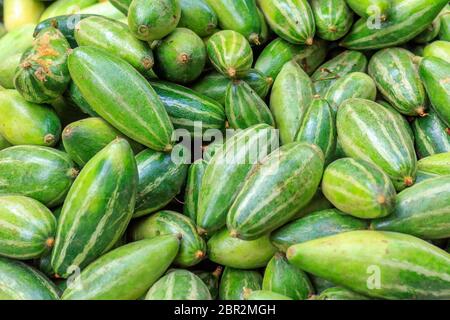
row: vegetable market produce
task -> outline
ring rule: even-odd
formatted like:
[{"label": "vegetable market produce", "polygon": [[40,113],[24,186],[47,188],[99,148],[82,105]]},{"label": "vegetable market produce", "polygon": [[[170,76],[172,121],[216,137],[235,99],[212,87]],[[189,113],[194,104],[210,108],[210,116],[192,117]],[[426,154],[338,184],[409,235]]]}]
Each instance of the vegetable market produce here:
[{"label": "vegetable market produce", "polygon": [[[448,0],[0,0],[0,300],[292,300],[315,300],[450,299],[450,5]],[[221,310],[195,302],[200,308],[180,303],[173,314],[205,316]],[[244,301],[238,313],[271,314],[271,304],[258,307]]]}]

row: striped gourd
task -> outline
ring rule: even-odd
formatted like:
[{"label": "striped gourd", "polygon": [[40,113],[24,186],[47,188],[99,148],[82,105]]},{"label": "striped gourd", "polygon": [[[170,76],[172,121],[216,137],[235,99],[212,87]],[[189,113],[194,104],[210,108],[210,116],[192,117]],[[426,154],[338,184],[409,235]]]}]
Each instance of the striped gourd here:
[{"label": "striped gourd", "polygon": [[345,36],[352,26],[353,20],[353,14],[344,0],[312,0],[310,3],[314,15],[317,35],[324,40],[333,41],[337,40]]},{"label": "striped gourd", "polygon": [[41,30],[35,39],[33,46],[24,52],[14,78],[14,83],[15,87],[27,101],[35,103],[46,103],[50,102],[62,94],[66,89],[70,81],[70,77],[67,65],[67,60],[70,48],[70,45],[60,31],[52,27]]},{"label": "striped gourd", "polygon": [[172,32],[176,28],[181,16],[181,6],[179,0],[158,0],[154,1],[142,0],[133,0],[129,6],[127,18],[129,28],[136,38],[149,42],[161,39]]},{"label": "striped gourd", "polygon": [[232,236],[245,240],[254,240],[274,230],[287,222],[304,206],[310,201],[316,192],[322,176],[324,164],[324,156],[319,147],[305,143],[294,142],[283,146],[273,152],[261,161],[257,169],[253,170],[246,179],[227,215],[227,226]]},{"label": "striped gourd", "polygon": [[[217,15],[213,9],[206,0],[180,0],[181,12],[181,17],[177,27],[184,27],[189,29],[193,31],[201,37],[205,37],[211,35],[218,26],[218,19]],[[130,1],[128,0],[121,0],[124,1]]]},{"label": "striped gourd", "polygon": [[417,68],[413,61],[414,55],[405,49],[399,48],[388,48],[378,52],[371,58],[368,68],[368,72],[375,82],[379,91],[389,103],[401,113],[405,115],[417,116],[425,116],[425,108],[426,94],[418,73]]},{"label": "striped gourd", "polygon": [[78,268],[83,268],[109,250],[123,234],[132,216],[135,202],[138,175],[134,156],[130,147],[126,140],[118,138],[112,142],[93,157],[84,167],[70,190],[64,203],[61,215],[58,220],[58,225],[55,242],[55,246],[52,252],[51,264],[55,272],[61,277],[66,278]]},{"label": "striped gourd", "polygon": [[449,79],[450,69],[450,63],[445,62],[445,61],[435,57],[427,57],[422,60],[419,68],[420,76],[423,82],[433,107],[440,118],[449,128],[450,126],[450,83]]},{"label": "striped gourd", "polygon": [[415,119],[412,125],[414,133],[416,150],[420,158],[426,157],[432,155],[445,152],[450,152],[450,131],[439,118],[434,110],[429,110],[426,116]]},{"label": "striped gourd", "polygon": [[25,145],[11,147],[0,151],[0,194],[20,194],[34,199],[39,201],[48,207],[58,206],[62,203],[78,172],[68,154],[52,148],[37,146],[30,146]]},{"label": "striped gourd", "polygon": [[307,275],[301,270],[290,264],[283,253],[276,253],[270,261],[265,269],[262,287],[262,289],[284,295],[294,300],[304,300],[313,294],[313,288]]},{"label": "striped gourd", "polygon": [[240,33],[247,38],[250,43],[256,45],[261,45],[261,22],[259,17],[255,0],[223,0],[219,1],[215,0],[206,0],[216,13],[218,18],[220,29],[225,30],[232,30]]},{"label": "striped gourd", "polygon": [[320,293],[321,294],[317,296],[313,299],[318,300],[368,300],[368,298],[362,295],[342,287],[333,287],[327,289]]},{"label": "striped gourd", "polygon": [[263,49],[255,64],[255,69],[256,69],[262,72],[269,78],[276,79],[279,73],[285,64],[294,58],[308,74],[312,74],[319,65],[325,60],[327,48],[326,42],[319,40],[315,41],[315,43],[309,46],[307,45],[299,45],[293,44],[281,38],[276,38]]},{"label": "striped gourd", "polygon": [[207,164],[206,160],[200,159],[190,165],[188,172],[187,181],[185,190],[184,199],[183,214],[195,221],[197,220],[198,204],[199,194],[203,177]]},{"label": "striped gourd", "polygon": [[405,190],[398,194],[394,212],[386,218],[374,220],[371,226],[375,230],[391,231],[414,235],[423,239],[442,239],[450,237],[450,175],[431,178],[421,182],[410,188]]},{"label": "striped gourd", "polygon": [[450,63],[450,42],[448,41],[434,41],[425,47],[423,51],[423,57],[434,57],[439,58],[446,61],[446,62]]},{"label": "striped gourd", "polygon": [[325,94],[329,87],[339,79],[352,72],[365,72],[367,67],[367,58],[361,52],[355,51],[347,50],[321,65],[313,74],[311,78],[314,84],[315,92],[320,95],[325,95]]},{"label": "striped gourd", "polygon": [[357,50],[385,48],[405,43],[412,39],[428,27],[448,2],[447,0],[393,0],[390,10],[388,11],[389,17],[387,22],[383,22],[375,17],[367,20],[362,18],[356,22],[348,35],[343,40],[341,45],[347,48]]},{"label": "striped gourd", "polygon": [[73,285],[69,287],[63,292],[62,300],[135,300],[145,295],[147,291],[165,272],[177,254],[179,245],[178,239],[172,235],[168,235],[134,242],[120,247],[109,252],[102,256],[83,270],[80,275],[73,280]]},{"label": "striped gourd", "polygon": [[205,44],[201,38],[194,32],[186,28],[176,28],[170,35],[159,41],[155,49],[155,55],[156,59],[155,70],[160,77],[170,81],[183,84],[190,83],[199,77],[203,70],[207,59]]},{"label": "striped gourd", "polygon": [[438,15],[433,21],[426,29],[413,39],[414,42],[421,44],[426,44],[432,41],[438,36],[441,26],[441,22],[440,15]]},{"label": "striped gourd", "polygon": [[329,87],[324,96],[324,97],[328,102],[333,111],[336,112],[341,104],[346,100],[352,98],[360,98],[375,101],[377,94],[377,90],[376,85],[372,78],[366,74],[361,72],[352,72],[340,78]]},{"label": "striped gourd", "polygon": [[222,271],[223,268],[221,266],[217,266],[215,270],[213,272],[205,271],[193,271],[205,284],[208,288],[210,292],[212,300],[216,300],[218,298],[219,290],[219,284]]},{"label": "striped gourd", "polygon": [[350,215],[360,218],[369,219],[385,217],[393,211],[396,199],[396,191],[388,175],[375,165],[363,160],[348,158],[342,158],[334,162],[327,167],[324,173],[322,181],[322,191],[329,201],[338,209]]},{"label": "striped gourd", "polygon": [[294,300],[290,298],[284,295],[283,295],[273,292],[265,290],[261,290],[251,291],[250,290],[246,292],[245,296],[245,300],[254,300],[258,301],[275,300]]},{"label": "striped gourd", "polygon": [[153,82],[151,84],[162,102],[173,124],[176,129],[187,129],[194,137],[201,137],[204,132],[209,129],[217,129],[221,130],[225,128],[225,124],[226,118],[224,108],[217,102],[210,98],[185,87],[175,84],[167,82]]},{"label": "striped gourd", "polygon": [[450,151],[445,153],[441,153],[429,156],[422,159],[418,161],[417,166],[418,169],[417,174],[417,181],[444,175],[450,175]]},{"label": "striped gourd", "polygon": [[[64,150],[69,154],[70,158],[80,166],[84,166],[88,161],[111,142],[118,137],[126,139],[122,134],[101,118],[94,117],[80,120],[72,123],[65,127],[62,134],[62,141],[64,146]],[[143,147],[130,139],[128,141],[134,152],[141,151]]]},{"label": "striped gourd", "polygon": [[284,65],[276,79],[273,86],[270,98],[270,108],[275,120],[276,126],[280,133],[280,139],[282,144],[293,142],[298,131],[304,115],[312,100],[313,96],[313,89],[311,80],[298,63],[294,61],[289,61]]},{"label": "striped gourd", "polygon": [[246,290],[261,290],[263,278],[258,271],[250,270],[245,270],[237,269],[229,267],[225,267],[223,274],[221,278],[219,289],[219,300],[244,300],[244,294]]},{"label": "striped gourd", "polygon": [[353,11],[361,17],[366,18],[366,19],[371,17],[378,16],[380,17],[381,21],[387,20],[390,7],[391,7],[391,0],[346,0],[347,3]]},{"label": "striped gourd", "polygon": [[314,98],[304,115],[297,133],[295,139],[296,142],[304,142],[316,145],[322,150],[325,159],[325,163],[329,163],[335,155],[336,138],[336,127],[335,114],[328,104],[327,100],[319,98]]},{"label": "striped gourd", "polygon": [[340,106],[337,115],[337,126],[338,138],[346,155],[353,158],[358,159],[365,160],[376,165],[388,174],[397,190],[399,191],[413,184],[416,172],[416,156],[414,148],[414,143],[409,126],[396,112],[372,101],[361,99],[349,99]]},{"label": "striped gourd", "polygon": [[450,299],[450,254],[422,240],[409,235],[391,232],[369,231],[352,231],[291,246],[288,250],[287,255],[289,261],[303,270],[364,295],[377,298],[392,299]]},{"label": "striped gourd", "polygon": [[315,22],[313,13],[309,3],[307,0],[257,0],[258,4],[265,16],[268,23],[273,31],[282,38],[294,44],[305,44],[309,45],[313,44],[313,40],[315,33]]},{"label": "striped gourd", "polygon": [[3,11],[2,16],[6,30],[10,31],[19,28],[24,25],[36,23],[38,22],[40,16],[45,8],[44,4],[40,1],[36,0],[5,0],[1,2]]},{"label": "striped gourd", "polygon": [[450,41],[450,8],[447,4],[446,10],[441,16],[441,27],[439,33],[439,39],[445,41]]},{"label": "striped gourd", "polygon": [[304,217],[291,222],[282,227],[271,234],[271,242],[280,250],[284,252],[292,245],[336,234],[350,231],[367,229],[368,225],[367,222],[345,214],[336,209],[328,209],[325,210],[314,212]]},{"label": "striped gourd", "polygon": [[261,27],[260,37],[259,41],[261,45],[266,44],[271,38],[273,34],[272,30],[270,29],[263,13],[259,7],[257,7],[258,16],[260,21]]},{"label": "striped gourd", "polygon": [[104,49],[114,55],[123,59],[129,63],[142,74],[146,76],[150,74],[150,71],[154,64],[153,54],[148,44],[136,39],[125,24],[100,16],[91,16],[80,21],[76,26],[74,35],[79,46],[90,46]]},{"label": "striped gourd", "polygon": [[7,34],[0,38],[0,85],[7,89],[14,89],[14,78],[16,70],[20,62],[23,52],[33,45],[33,36],[32,36],[35,25],[33,24],[28,24],[7,33]]},{"label": "striped gourd", "polygon": [[53,246],[56,229],[56,221],[51,211],[39,202],[33,199],[22,196],[10,195],[0,195],[0,255],[16,259],[24,260],[41,256],[47,250]]},{"label": "striped gourd", "polygon": [[132,139],[150,148],[160,151],[168,151],[172,149],[171,140],[173,129],[170,119],[162,103],[155,92],[145,79],[130,65],[121,59],[101,49],[89,47],[80,47],[75,49],[69,57],[69,69],[73,80],[90,106],[103,118],[120,131]]},{"label": "striped gourd", "polygon": [[40,105],[26,101],[16,90],[2,90],[0,93],[0,113],[2,116],[0,119],[0,134],[10,143],[14,145],[32,145],[53,146],[57,144],[61,131],[61,124],[57,115],[53,109],[46,105]]},{"label": "striped gourd", "polygon": [[197,225],[203,231],[211,234],[225,226],[227,213],[230,206],[243,185],[245,178],[255,165],[274,149],[278,147],[278,136],[276,130],[265,124],[260,124],[241,131],[237,133],[226,141],[224,147],[220,148],[216,152],[210,161],[205,170],[200,191],[197,218]]},{"label": "striped gourd", "polygon": [[77,13],[81,9],[94,5],[98,0],[57,0],[48,6],[41,16],[39,21],[43,21],[49,18],[57,17],[58,16]]},{"label": "striped gourd", "polygon": [[226,91],[225,100],[225,111],[230,127],[236,129],[244,129],[259,124],[263,123],[274,126],[274,120],[270,110],[266,104],[246,82],[241,80],[236,80],[229,83]]},{"label": "striped gourd", "polygon": [[39,272],[26,264],[21,262],[6,258],[0,257],[0,300],[55,300],[59,299],[58,290],[52,282]]},{"label": "striped gourd", "polygon": [[130,236],[133,241],[149,238],[153,238],[162,235],[172,234],[180,237],[180,248],[177,256],[174,261],[175,264],[181,267],[189,267],[197,264],[206,257],[206,244],[202,237],[198,235],[194,222],[189,218],[183,215],[173,211],[160,211],[148,217],[139,220],[134,223],[130,231]]},{"label": "striped gourd", "polygon": [[199,277],[190,271],[178,269],[179,270],[171,270],[164,276],[154,283],[146,295],[144,300],[212,300],[211,295],[207,286]]},{"label": "striped gourd", "polygon": [[[225,103],[225,96],[227,87],[231,80],[226,76],[216,71],[212,71],[206,75],[192,86],[192,89],[215,100],[224,106]],[[263,99],[267,96],[274,80],[270,77],[266,77],[262,72],[255,69],[250,69],[248,73],[241,78],[245,82]]]},{"label": "striped gourd", "polygon": [[275,247],[271,243],[268,235],[264,235],[264,236],[255,240],[247,241],[232,237],[228,229],[224,228],[212,236],[207,242],[208,250],[208,259],[221,265],[239,269],[254,269],[266,266],[270,259],[272,258],[276,251]]},{"label": "striped gourd", "polygon": [[291,221],[298,219],[317,211],[334,208],[334,206],[329,201],[323,194],[319,187],[315,194],[308,204],[305,206],[300,210],[292,217]]},{"label": "striped gourd", "polygon": [[132,1],[133,0],[109,0],[110,3],[121,12],[126,15],[128,14],[128,9]]},{"label": "striped gourd", "polygon": [[[148,149],[139,153],[136,157],[139,179],[139,183],[137,189],[137,196],[135,210],[133,217],[134,218],[149,214],[158,210],[165,206],[178,194],[179,194],[187,176],[188,164],[182,159],[175,159],[175,155],[169,154]],[[187,149],[182,149],[183,157]]]},{"label": "striped gourd", "polygon": [[208,56],[215,69],[225,75],[231,77],[229,78],[241,77],[248,73],[253,63],[253,53],[249,43],[240,33],[230,30],[223,30],[225,31],[220,31],[212,35],[207,42],[207,50]]},{"label": "striped gourd", "polygon": [[33,36],[37,36],[41,30],[49,27],[53,27],[59,30],[64,36],[72,48],[74,48],[78,46],[77,42],[75,38],[75,32],[77,23],[86,18],[94,16],[90,14],[80,14],[75,14],[63,15],[59,16],[50,18],[40,22],[35,28]]}]

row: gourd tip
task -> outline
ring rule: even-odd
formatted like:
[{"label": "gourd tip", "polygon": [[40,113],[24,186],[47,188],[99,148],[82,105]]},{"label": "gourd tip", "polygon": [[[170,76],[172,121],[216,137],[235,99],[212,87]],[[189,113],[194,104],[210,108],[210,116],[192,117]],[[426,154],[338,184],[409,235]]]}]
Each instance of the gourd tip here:
[{"label": "gourd tip", "polygon": [[197,228],[197,233],[201,236],[206,235],[207,233],[207,232],[204,228],[198,227]]},{"label": "gourd tip", "polygon": [[309,38],[305,41],[306,45],[313,45],[314,41],[314,39],[310,37],[311,38]]},{"label": "gourd tip", "polygon": [[230,236],[233,238],[237,238],[239,237],[239,233],[235,230],[231,230],[230,232]]},{"label": "gourd tip", "polygon": [[405,186],[407,186],[408,187],[413,185],[414,183],[414,179],[411,177],[409,176],[404,178],[404,182]]},{"label": "gourd tip", "polygon": [[417,113],[419,117],[424,117],[428,115],[429,114],[425,112],[425,107],[423,106],[419,106],[416,110]]},{"label": "gourd tip", "polygon": [[206,254],[204,251],[200,250],[199,250],[195,252],[195,256],[197,259],[201,259],[205,258]]},{"label": "gourd tip", "polygon": [[46,247],[48,248],[52,248],[55,242],[55,239],[52,237],[51,237],[47,239],[45,243]]},{"label": "gourd tip", "polygon": [[380,204],[385,204],[386,202],[386,197],[383,195],[379,195],[377,199],[377,202]]},{"label": "gourd tip", "polygon": [[245,287],[243,289],[243,296],[244,300],[247,300],[252,292],[252,289]]},{"label": "gourd tip", "polygon": [[229,68],[228,68],[227,72],[230,77],[232,78],[236,77],[236,73],[237,73],[235,68],[231,67]]},{"label": "gourd tip", "polygon": [[217,266],[215,270],[213,271],[212,275],[217,278],[219,278],[222,273],[223,269],[222,266]]},{"label": "gourd tip", "polygon": [[52,134],[47,134],[46,136],[45,134],[44,140],[45,144],[50,145],[52,145],[56,140],[54,135]]}]

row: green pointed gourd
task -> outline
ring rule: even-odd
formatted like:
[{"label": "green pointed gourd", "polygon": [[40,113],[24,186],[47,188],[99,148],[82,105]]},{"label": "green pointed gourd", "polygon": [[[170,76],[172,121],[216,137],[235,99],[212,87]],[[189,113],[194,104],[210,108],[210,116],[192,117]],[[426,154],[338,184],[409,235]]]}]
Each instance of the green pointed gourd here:
[{"label": "green pointed gourd", "polygon": [[218,19],[217,15],[213,9],[206,0],[180,0],[181,12],[181,17],[177,27],[182,27],[187,28],[193,31],[201,37],[206,37],[212,34],[218,25]]},{"label": "green pointed gourd", "polygon": [[333,287],[325,290],[313,299],[316,300],[368,300],[369,298],[357,293],[342,287]]},{"label": "green pointed gourd", "polygon": [[189,218],[183,215],[173,211],[160,211],[146,218],[135,221],[130,230],[130,236],[133,241],[149,238],[153,238],[162,235],[171,234],[180,236],[180,248],[177,256],[174,261],[174,263],[181,267],[189,267],[198,264],[206,255],[206,243],[198,234],[194,222]]},{"label": "green pointed gourd", "polygon": [[158,75],[166,80],[178,83],[190,83],[199,77],[203,70],[206,62],[206,50],[205,45],[201,38],[194,32],[189,29],[183,28],[176,28],[173,32],[159,42],[155,49],[156,62],[155,69]]},{"label": "green pointed gourd", "polygon": [[51,211],[38,201],[27,197],[14,195],[0,195],[0,221],[3,221],[0,225],[0,255],[15,259],[24,260],[39,257],[53,246],[56,229],[56,221]]},{"label": "green pointed gourd", "polygon": [[280,228],[271,234],[271,242],[281,251],[286,252],[289,247],[295,244],[301,243],[316,239],[354,230],[363,230],[368,228],[368,222],[356,218],[345,214],[336,209],[328,209],[314,212],[302,218],[293,221]]},{"label": "green pointed gourd", "polygon": [[448,2],[445,0],[415,0],[411,1],[399,0],[391,1],[391,7],[388,11],[388,20],[383,22],[382,18],[379,14],[371,15],[368,19],[362,18],[355,23],[350,31],[340,44],[347,48],[357,50],[364,50],[385,48],[403,44],[414,38],[429,26]]},{"label": "green pointed gourd", "polygon": [[242,240],[231,236],[228,229],[225,228],[215,234],[207,241],[208,251],[208,259],[221,265],[238,269],[254,269],[266,266],[277,250],[271,243],[268,235],[265,235],[257,239],[248,241]]},{"label": "green pointed gourd", "polygon": [[263,278],[258,271],[237,269],[230,267],[225,267],[224,271],[221,278],[219,290],[219,300],[244,300],[244,295],[247,290],[261,290]]},{"label": "green pointed gourd", "polygon": [[223,30],[212,35],[207,42],[207,52],[210,60],[217,71],[231,78],[241,77],[248,73],[253,63],[253,53],[249,43],[240,33],[230,30]]},{"label": "green pointed gourd", "polygon": [[322,181],[322,191],[329,201],[338,209],[346,213],[359,218],[367,219],[380,218],[389,215],[394,209],[396,198],[396,191],[388,175],[378,167],[367,161],[349,158],[342,158],[330,164],[325,170]]},{"label": "green pointed gourd", "polygon": [[59,300],[59,293],[55,285],[41,273],[24,263],[14,260],[2,257],[0,257],[0,300]]},{"label": "green pointed gourd", "polygon": [[314,15],[317,35],[321,38],[328,41],[335,41],[345,36],[352,26],[353,20],[353,14],[344,0],[313,0],[310,4]]},{"label": "green pointed gourd", "polygon": [[285,64],[294,58],[308,74],[312,74],[319,65],[325,60],[327,48],[325,41],[318,40],[313,44],[309,46],[307,45],[299,45],[293,44],[281,38],[277,38],[266,46],[258,57],[255,63],[255,69],[256,69],[262,72],[269,78],[276,79],[279,73]]},{"label": "green pointed gourd", "polygon": [[447,5],[444,12],[442,13],[441,18],[441,27],[439,33],[439,39],[445,41],[450,41],[450,9],[448,5]]},{"label": "green pointed gourd", "polygon": [[324,96],[333,83],[334,83],[344,76],[353,72],[366,72],[368,60],[362,52],[347,50],[323,64],[312,74],[311,78],[314,85],[315,93]]},{"label": "green pointed gourd", "polygon": [[313,44],[313,40],[316,30],[314,16],[308,1],[304,0],[295,0],[291,1],[283,0],[258,0],[258,4],[265,16],[268,23],[273,31],[282,38],[294,44],[305,44],[309,45]]},{"label": "green pointed gourd", "polygon": [[353,11],[361,17],[366,18],[366,19],[372,17],[376,15],[379,16],[381,21],[384,21],[388,19],[389,15],[388,15],[391,4],[392,1],[388,0],[346,0],[347,3]]},{"label": "green pointed gourd", "polygon": [[422,181],[429,178],[446,175],[450,175],[450,150],[449,152],[436,154],[423,158],[419,160],[417,166],[418,170],[417,172],[418,180]]},{"label": "green pointed gourd", "polygon": [[18,91],[14,90],[2,90],[0,93],[0,112],[2,116],[0,119],[0,134],[10,143],[14,145],[30,145],[53,146],[57,144],[61,131],[61,123],[57,115],[53,109],[47,105],[41,105],[29,102],[24,99]]},{"label": "green pointed gourd", "polygon": [[0,151],[0,194],[18,194],[32,198],[42,203],[48,207],[54,207],[59,205],[63,202],[65,197],[78,173],[78,171],[67,153],[52,148],[37,146],[22,145],[8,148]]},{"label": "green pointed gourd", "polygon": [[63,15],[73,14],[78,13],[82,9],[94,5],[98,0],[57,0],[50,4],[43,13],[40,18],[40,21],[43,21],[49,18],[57,17]]},{"label": "green pointed gourd", "polygon": [[438,36],[441,26],[441,23],[440,14],[425,30],[413,39],[413,41],[420,44],[424,44],[428,43],[432,41]]},{"label": "green pointed gourd", "polygon": [[205,170],[200,191],[197,219],[197,225],[204,232],[211,234],[221,229],[226,223],[226,218],[228,210],[243,185],[245,178],[255,165],[274,149],[278,147],[278,136],[275,129],[265,124],[260,124],[240,131],[231,137],[225,142],[224,146],[218,149],[210,161]]},{"label": "green pointed gourd", "polygon": [[368,70],[369,74],[374,80],[379,91],[390,104],[401,113],[405,115],[416,116],[421,116],[425,115],[426,101],[426,94],[418,73],[417,68],[413,60],[413,54],[405,49],[399,48],[390,48],[379,51],[370,59]]},{"label": "green pointed gourd", "polygon": [[224,109],[222,105],[210,98],[194,91],[186,87],[172,83],[160,81],[152,81],[151,84],[153,88],[162,102],[175,128],[187,130],[194,137],[201,137],[208,129],[216,129],[221,130],[225,128],[226,117]]},{"label": "green pointed gourd", "polygon": [[450,295],[449,289],[450,255],[446,252],[423,240],[401,233],[375,231],[353,231],[314,240],[292,246],[288,249],[287,256],[290,263],[308,272],[331,281],[337,285],[342,286],[361,294],[376,298],[389,299],[448,299]]},{"label": "green pointed gourd", "polygon": [[419,183],[414,186],[399,193],[396,200],[396,204],[394,212],[386,218],[374,220],[371,225],[373,229],[385,231],[391,231],[414,235],[423,239],[442,239],[450,237],[450,209],[448,201],[450,194],[450,175],[427,179]]},{"label": "green pointed gourd", "polygon": [[337,126],[338,138],[346,155],[353,158],[367,161],[376,165],[389,175],[397,191],[399,191],[413,184],[415,179],[417,158],[415,153],[413,137],[408,124],[396,111],[385,107],[372,101],[361,99],[349,99],[344,102],[338,110],[337,117]]},{"label": "green pointed gourd", "polygon": [[75,38],[79,46],[90,46],[104,49],[113,54],[123,59],[129,63],[144,76],[149,76],[153,73],[151,70],[154,64],[154,60],[153,53],[149,45],[135,38],[126,25],[120,22],[100,16],[92,16],[82,20],[76,25],[75,32]]},{"label": "green pointed gourd", "polygon": [[335,155],[336,139],[336,125],[335,114],[328,103],[326,99],[314,98],[304,115],[298,131],[295,138],[295,142],[304,142],[316,145],[322,150],[325,159],[325,163],[329,163]]},{"label": "green pointed gourd", "polygon": [[84,167],[70,190],[64,203],[59,221],[56,235],[55,246],[52,252],[51,264],[55,272],[61,277],[66,278],[78,268],[82,269],[90,263],[111,249],[124,232],[132,216],[136,197],[136,192],[138,179],[136,163],[131,147],[126,140],[118,138],[109,144],[92,158]]},{"label": "green pointed gourd", "polygon": [[423,82],[429,98],[434,109],[442,121],[450,128],[450,82],[448,79],[450,72],[450,63],[445,62],[445,61],[435,57],[427,57],[421,61],[419,69],[420,76]]},{"label": "green pointed gourd", "polygon": [[70,81],[70,77],[67,65],[67,60],[70,48],[69,44],[61,32],[53,27],[49,27],[39,32],[32,47],[24,52],[14,78],[14,84],[16,88],[26,100],[35,103],[49,103],[63,93],[66,89]]},{"label": "green pointed gourd", "polygon": [[263,290],[269,291],[283,295],[295,300],[305,300],[313,294],[313,288],[307,275],[301,270],[290,264],[283,253],[276,253],[270,261],[265,269],[262,287]]},{"label": "green pointed gourd", "polygon": [[198,204],[199,195],[202,181],[203,177],[207,164],[206,160],[200,159],[190,165],[188,172],[187,181],[185,191],[184,199],[183,214],[195,221],[197,220]]},{"label": "green pointed gourd", "polygon": [[263,123],[274,126],[274,120],[270,110],[266,104],[246,82],[241,80],[237,80],[229,83],[227,89],[225,97],[225,110],[230,127],[236,129],[244,129],[259,124]]},{"label": "green pointed gourd", "polygon": [[311,80],[298,63],[292,60],[285,64],[274,82],[270,98],[270,108],[275,120],[276,126],[280,132],[280,139],[282,144],[286,144],[294,141],[305,113],[313,98],[313,89]]},{"label": "green pointed gourd", "polygon": [[188,270],[171,270],[164,276],[155,283],[152,286],[146,295],[144,300],[212,300],[211,295],[208,288],[198,276]]},{"label": "green pointed gourd", "polygon": [[341,104],[346,100],[352,98],[360,98],[375,101],[377,94],[377,90],[376,85],[372,78],[366,74],[361,72],[352,72],[340,78],[329,87],[324,96],[324,99],[327,100],[331,108],[336,112]]},{"label": "green pointed gourd", "polygon": [[450,152],[450,132],[446,125],[441,121],[434,110],[429,110],[427,116],[416,118],[413,123],[412,126],[414,133],[416,150],[420,158],[422,158],[445,152]]},{"label": "green pointed gourd", "polygon": [[223,30],[232,30],[238,32],[247,38],[250,43],[256,45],[261,45],[261,22],[259,17],[255,0],[224,0],[220,1],[212,0],[206,0],[216,13],[218,18],[220,28]]},{"label": "green pointed gourd", "polygon": [[93,157],[111,142],[118,137],[127,139],[135,153],[141,151],[143,147],[130,139],[128,139],[102,119],[94,117],[96,118],[87,118],[72,123],[65,127],[62,134],[62,140],[65,150],[69,155],[78,165],[82,167]]},{"label": "green pointed gourd", "polygon": [[448,41],[434,41],[426,46],[423,51],[423,57],[434,57],[439,58],[446,61],[446,62],[450,63],[450,42]]},{"label": "green pointed gourd", "polygon": [[128,24],[131,31],[136,38],[149,42],[162,39],[176,28],[181,16],[181,8],[179,0],[158,0],[150,2],[146,0],[133,0],[128,9]]},{"label": "green pointed gourd", "polygon": [[188,165],[185,158],[187,150],[181,147],[181,158],[176,158],[175,154],[170,154],[159,152],[149,149],[140,152],[136,157],[139,179],[137,190],[136,204],[133,218],[143,216],[154,212],[166,206],[177,194],[179,194],[187,176]]},{"label": "green pointed gourd", "polygon": [[99,48],[87,47],[80,47],[75,49],[69,57],[69,69],[73,80],[79,89],[87,103],[103,118],[122,133],[134,140],[157,151],[170,151],[172,147],[171,139],[173,130],[173,126],[163,105],[156,93],[144,77],[129,64],[123,60]]},{"label": "green pointed gourd", "polygon": [[71,285],[63,293],[62,300],[136,300],[146,294],[147,290],[163,275],[177,254],[179,245],[178,239],[172,235],[167,235],[135,242],[122,246],[107,253],[92,263],[81,272],[78,277],[72,279]]},{"label": "green pointed gourd", "polygon": [[247,176],[242,188],[230,208],[227,217],[227,226],[232,236],[245,240],[254,240],[272,231],[288,222],[298,211],[310,201],[316,192],[322,176],[324,164],[324,155],[318,146],[295,142],[281,147],[262,160],[258,167]]}]

